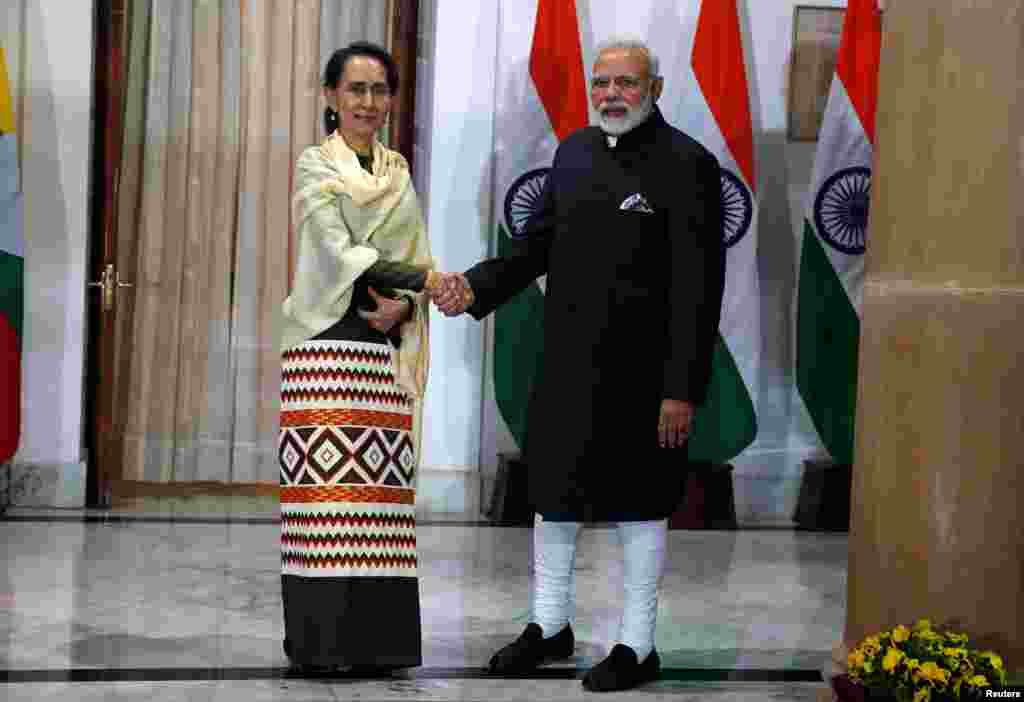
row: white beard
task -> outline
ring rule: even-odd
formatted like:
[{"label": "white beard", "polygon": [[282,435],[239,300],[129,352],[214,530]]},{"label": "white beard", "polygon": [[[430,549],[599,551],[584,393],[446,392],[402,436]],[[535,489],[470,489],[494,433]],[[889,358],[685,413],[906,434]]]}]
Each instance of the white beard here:
[{"label": "white beard", "polygon": [[[598,114],[598,122],[600,127],[606,134],[616,137],[621,136],[647,120],[653,111],[654,103],[652,93],[648,91],[641,103],[635,107],[631,107],[623,102],[615,103],[615,106],[624,106],[627,113],[621,118],[608,118],[599,109]],[[604,109],[609,106],[605,104]]]}]

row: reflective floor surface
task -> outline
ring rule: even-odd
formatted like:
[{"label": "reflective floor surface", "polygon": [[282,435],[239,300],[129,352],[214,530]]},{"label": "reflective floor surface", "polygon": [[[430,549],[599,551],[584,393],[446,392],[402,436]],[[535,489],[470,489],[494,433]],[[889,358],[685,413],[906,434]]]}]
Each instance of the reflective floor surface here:
[{"label": "reflective floor surface", "polygon": [[[418,527],[424,666],[377,680],[293,677],[283,653],[277,522],[272,515],[140,515],[20,509],[0,518],[4,567],[0,574],[0,700],[290,700],[566,700],[595,697],[581,688],[579,677],[614,645],[621,612],[621,552],[615,528],[597,526],[582,531],[576,566],[576,657],[524,679],[488,678],[482,670],[493,651],[514,638],[528,621],[532,531],[454,519],[421,521]],[[665,672],[660,681],[626,693],[597,696],[601,699],[686,700],[816,700],[825,690],[820,674],[841,634],[845,610],[847,534],[770,530],[762,531],[671,531],[669,561],[660,596],[657,644]]]}]

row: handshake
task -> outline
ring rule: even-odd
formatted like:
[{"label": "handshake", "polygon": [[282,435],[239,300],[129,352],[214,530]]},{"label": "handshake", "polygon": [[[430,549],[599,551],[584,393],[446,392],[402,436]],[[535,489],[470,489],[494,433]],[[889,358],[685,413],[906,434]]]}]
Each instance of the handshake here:
[{"label": "handshake", "polygon": [[472,289],[467,279],[460,273],[442,273],[435,271],[430,271],[427,276],[425,291],[441,312],[450,317],[461,315],[473,304],[475,297]]}]

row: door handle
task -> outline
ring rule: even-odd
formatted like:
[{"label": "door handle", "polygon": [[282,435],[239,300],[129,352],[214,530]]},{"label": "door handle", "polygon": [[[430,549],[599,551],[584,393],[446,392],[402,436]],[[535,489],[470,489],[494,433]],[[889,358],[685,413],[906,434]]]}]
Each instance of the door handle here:
[{"label": "door handle", "polygon": [[134,287],[132,283],[121,280],[112,263],[107,263],[99,281],[88,282],[87,286],[91,288],[100,288],[102,295],[102,309],[105,311],[111,311],[114,306],[115,289],[120,288],[129,288]]}]

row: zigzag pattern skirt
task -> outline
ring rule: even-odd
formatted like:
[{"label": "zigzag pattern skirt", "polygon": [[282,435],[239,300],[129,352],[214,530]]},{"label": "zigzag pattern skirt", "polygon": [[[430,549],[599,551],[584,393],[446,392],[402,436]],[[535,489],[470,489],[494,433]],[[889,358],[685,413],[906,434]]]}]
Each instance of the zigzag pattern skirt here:
[{"label": "zigzag pattern skirt", "polygon": [[421,637],[415,525],[413,406],[409,397],[395,382],[388,343],[317,338],[283,354],[282,405],[279,445],[281,496],[282,591],[285,625],[285,651],[294,664],[333,666],[411,667],[421,665]]}]

